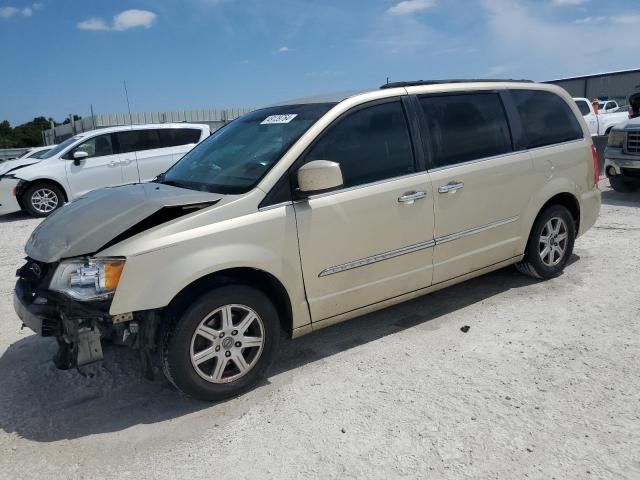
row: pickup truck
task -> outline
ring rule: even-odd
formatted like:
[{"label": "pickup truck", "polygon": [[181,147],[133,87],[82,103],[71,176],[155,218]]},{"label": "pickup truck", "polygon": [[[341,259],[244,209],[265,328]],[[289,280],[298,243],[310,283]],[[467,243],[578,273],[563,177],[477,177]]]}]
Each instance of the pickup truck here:
[{"label": "pickup truck", "polygon": [[620,107],[618,103],[614,100],[600,100],[598,101],[599,107],[599,113],[612,113],[620,111]]},{"label": "pickup truck", "polygon": [[604,169],[607,176],[613,189],[620,192],[630,192],[640,187],[640,118],[635,118],[617,125],[610,131],[608,142],[605,152],[605,164]]},{"label": "pickup truck", "polygon": [[608,135],[613,126],[626,121],[630,118],[628,112],[602,113],[596,113],[593,108],[590,100],[586,98],[573,98],[583,116],[587,124],[592,136]]}]

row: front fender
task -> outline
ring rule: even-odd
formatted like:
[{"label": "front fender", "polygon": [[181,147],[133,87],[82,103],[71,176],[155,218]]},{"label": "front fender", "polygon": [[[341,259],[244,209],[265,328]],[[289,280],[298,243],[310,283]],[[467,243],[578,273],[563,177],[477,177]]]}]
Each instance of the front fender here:
[{"label": "front fender", "polygon": [[[199,279],[211,274],[234,268],[250,268],[268,273],[280,281],[289,296],[293,312],[294,328],[311,323],[305,297],[299,256],[295,222],[292,205],[256,214],[270,217],[261,221],[249,222],[246,227],[219,229],[203,235],[191,234],[187,240],[136,255],[129,255],[110,309],[112,315],[136,311],[154,309],[166,307],[183,289]],[[117,254],[118,248],[109,249],[110,254]]]}]

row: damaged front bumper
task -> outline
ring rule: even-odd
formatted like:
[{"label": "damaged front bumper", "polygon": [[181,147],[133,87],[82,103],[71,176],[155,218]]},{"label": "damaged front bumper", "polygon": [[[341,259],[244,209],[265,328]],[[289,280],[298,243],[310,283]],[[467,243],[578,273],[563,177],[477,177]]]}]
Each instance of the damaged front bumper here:
[{"label": "damaged front bumper", "polygon": [[155,350],[157,326],[160,320],[160,312],[152,311],[132,313],[124,315],[112,316],[108,313],[110,301],[84,302],[74,300],[62,294],[47,289],[48,283],[57,265],[28,260],[27,264],[17,271],[18,278],[15,288],[13,299],[14,308],[23,325],[29,328],[40,336],[57,338],[59,348],[53,359],[56,367],[63,369],[78,368],[79,372],[84,373],[83,367],[103,360],[102,340],[107,339],[114,343],[141,350],[143,359],[142,364],[146,376],[153,377],[155,369],[152,364],[151,353]]}]

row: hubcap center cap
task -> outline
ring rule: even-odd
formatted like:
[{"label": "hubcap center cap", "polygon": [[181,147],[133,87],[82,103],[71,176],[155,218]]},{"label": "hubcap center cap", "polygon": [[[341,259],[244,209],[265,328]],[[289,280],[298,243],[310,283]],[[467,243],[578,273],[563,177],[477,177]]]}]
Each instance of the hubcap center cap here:
[{"label": "hubcap center cap", "polygon": [[230,337],[226,337],[222,342],[222,344],[223,348],[228,349],[233,345],[233,339]]}]

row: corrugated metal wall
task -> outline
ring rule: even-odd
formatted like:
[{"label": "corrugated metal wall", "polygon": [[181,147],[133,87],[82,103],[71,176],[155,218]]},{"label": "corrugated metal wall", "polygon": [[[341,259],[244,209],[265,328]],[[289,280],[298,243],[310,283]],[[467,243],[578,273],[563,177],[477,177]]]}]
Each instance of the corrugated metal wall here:
[{"label": "corrugated metal wall", "polygon": [[132,113],[130,119],[129,114],[122,113],[112,114],[100,114],[84,118],[72,125],[68,123],[43,132],[43,138],[44,144],[49,145],[63,141],[75,134],[95,129],[121,125],[159,123],[178,123],[182,122],[206,124],[214,131],[230,121],[253,110],[253,108],[234,108],[230,109],[217,109],[161,112],[140,112]]},{"label": "corrugated metal wall", "polygon": [[640,92],[640,71],[634,71],[630,72],[625,72],[608,74],[563,80],[558,80],[549,82],[565,88],[572,97],[585,97],[591,99],[595,98],[616,100],[620,105],[626,105],[631,94]]}]

